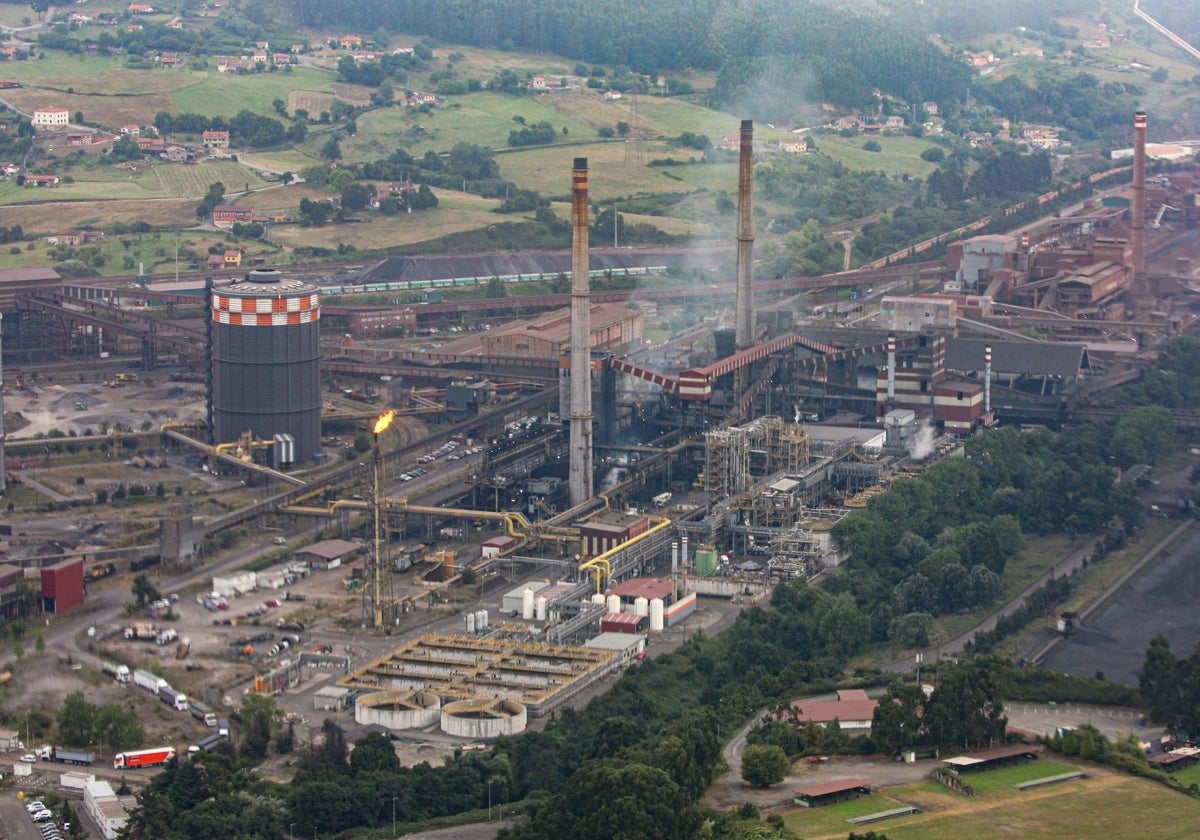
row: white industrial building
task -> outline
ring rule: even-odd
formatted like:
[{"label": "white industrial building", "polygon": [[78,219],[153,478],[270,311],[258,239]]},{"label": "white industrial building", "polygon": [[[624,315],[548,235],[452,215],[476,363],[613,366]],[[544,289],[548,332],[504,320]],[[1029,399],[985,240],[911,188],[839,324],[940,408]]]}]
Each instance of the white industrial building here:
[{"label": "white industrial building", "polygon": [[510,615],[514,613],[522,614],[524,594],[527,589],[532,591],[535,597],[543,590],[548,588],[551,584],[546,581],[531,581],[507,592],[502,596],[501,609],[503,614]]},{"label": "white industrial building", "polygon": [[613,664],[615,669],[627,665],[646,650],[646,635],[617,632],[603,632],[583,643],[583,647],[615,651],[619,655]]},{"label": "white industrial building", "polygon": [[128,822],[128,813],[125,803],[116,795],[108,782],[100,780],[87,783],[84,787],[83,807],[100,829],[105,840],[115,840],[118,834]]},{"label": "white industrial building", "polygon": [[213,576],[212,591],[222,597],[231,597],[254,591],[257,585],[257,573],[250,571],[226,576]]}]

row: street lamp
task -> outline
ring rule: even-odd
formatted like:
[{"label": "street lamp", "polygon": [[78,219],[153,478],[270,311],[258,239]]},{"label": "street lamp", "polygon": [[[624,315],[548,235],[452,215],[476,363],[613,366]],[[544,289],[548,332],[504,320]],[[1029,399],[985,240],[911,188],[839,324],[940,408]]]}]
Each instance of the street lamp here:
[{"label": "street lamp", "polygon": [[294,822],[289,825],[289,830],[288,834],[289,836],[289,840],[295,840],[294,835]]},{"label": "street lamp", "polygon": [[488,783],[488,820],[490,823],[491,817],[492,800],[491,796],[492,786],[492,782],[489,778]]},{"label": "street lamp", "polygon": [[392,813],[393,833],[393,837],[396,837],[396,806],[397,796],[391,797],[392,803]]}]

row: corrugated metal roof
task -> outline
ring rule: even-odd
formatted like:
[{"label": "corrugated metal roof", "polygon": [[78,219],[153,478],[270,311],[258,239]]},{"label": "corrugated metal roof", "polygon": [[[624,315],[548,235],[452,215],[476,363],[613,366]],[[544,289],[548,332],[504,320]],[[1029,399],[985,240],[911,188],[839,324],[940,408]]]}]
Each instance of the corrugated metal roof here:
[{"label": "corrugated metal roof", "polygon": [[795,796],[812,797],[817,797],[864,788],[870,789],[872,782],[862,779],[846,779],[844,780],[828,782],[801,789],[794,790]]},{"label": "corrugated metal roof", "polygon": [[1091,368],[1085,345],[1053,342],[994,341],[951,338],[947,341],[946,356],[946,369],[968,373],[981,373],[984,368],[984,348],[991,345],[993,352],[992,369],[995,374],[1017,374],[1033,376],[1056,376],[1066,379],[1077,379],[1083,371]]}]

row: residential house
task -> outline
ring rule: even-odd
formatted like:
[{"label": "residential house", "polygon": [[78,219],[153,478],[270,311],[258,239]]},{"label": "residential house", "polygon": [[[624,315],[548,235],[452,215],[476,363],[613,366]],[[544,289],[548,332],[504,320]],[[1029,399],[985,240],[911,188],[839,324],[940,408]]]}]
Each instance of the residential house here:
[{"label": "residential house", "polygon": [[120,127],[120,132],[122,135],[136,138],[140,136],[141,129],[139,125],[133,124],[128,124]]},{"label": "residential house", "polygon": [[353,56],[355,61],[358,63],[362,63],[375,62],[381,60],[385,54],[377,51],[356,51]]},{"label": "residential house", "polygon": [[398,49],[393,50],[392,55],[408,55],[410,56],[414,54],[413,48],[409,47],[396,48]]},{"label": "residential house", "polygon": [[886,117],[882,125],[883,130],[888,131],[903,131],[905,127],[905,121],[903,117],[896,115],[893,115]]},{"label": "residential house", "polygon": [[219,58],[217,61],[217,69],[219,73],[234,72],[241,70],[250,70],[254,68],[250,63],[244,60],[236,58]]},{"label": "residential house", "polygon": [[226,250],[224,253],[224,266],[228,268],[239,267],[242,262],[242,252],[239,250]]},{"label": "residential house", "polygon": [[212,224],[219,229],[231,229],[235,223],[247,224],[254,220],[254,208],[224,205],[214,208],[212,215]]},{"label": "residential house", "polygon": [[144,152],[156,153],[161,152],[165,149],[165,142],[162,138],[152,137],[138,137],[137,141],[139,148]]},{"label": "residential house", "polygon": [[271,56],[271,60],[274,65],[280,66],[297,63],[295,57],[287,53],[273,53]]},{"label": "residential house", "polygon": [[1041,47],[1033,46],[1021,47],[1016,51],[1016,55],[1024,57],[1044,58],[1044,51]]},{"label": "residential house", "polygon": [[7,177],[12,177],[20,172],[20,166],[16,164],[8,162],[0,162],[0,175]]},{"label": "residential house", "polygon": [[127,28],[127,32],[138,32],[144,29],[143,25],[139,23],[131,23]]},{"label": "residential house", "polygon": [[90,230],[69,229],[59,232],[56,237],[58,244],[74,247],[83,244],[99,241],[104,239],[104,233],[100,231]]},{"label": "residential house", "polygon": [[933,101],[924,101],[921,106],[924,111],[931,117],[938,116],[939,114],[939,107],[937,102]]},{"label": "residential house", "polygon": [[131,4],[128,8],[128,12],[132,14],[139,14],[143,15],[148,14],[153,14],[154,10],[152,6],[147,4]]},{"label": "residential house", "polygon": [[59,185],[59,178],[55,175],[48,175],[35,174],[26,176],[25,185],[33,187],[55,187]]},{"label": "residential house", "polygon": [[225,149],[229,148],[230,142],[230,135],[228,130],[207,130],[202,133],[202,143],[204,147],[211,149]]},{"label": "residential house", "polygon": [[206,263],[207,269],[222,269],[225,265],[223,254],[212,254],[207,257]]},{"label": "residential house", "polygon": [[174,163],[183,163],[194,162],[194,156],[186,147],[175,144],[165,146],[160,155],[169,162]]},{"label": "residential house", "polygon": [[810,145],[811,141],[809,137],[799,137],[797,138],[789,138],[779,141],[778,147],[781,152],[797,154],[806,154],[811,150]]},{"label": "residential house", "polygon": [[306,46],[303,44],[296,43],[298,44],[290,44],[290,53],[295,54],[301,54],[305,52]]},{"label": "residential house", "polygon": [[361,37],[357,35],[344,35],[339,38],[337,44],[343,49],[358,49],[362,47],[363,42]]},{"label": "residential house", "polygon": [[95,136],[89,132],[79,132],[77,133],[71,133],[67,135],[67,146],[90,146],[94,142]]},{"label": "residential house", "polygon": [[263,51],[268,51],[270,47],[269,46],[269,42],[265,40],[260,40],[255,43],[256,49]]},{"label": "residential house", "polygon": [[425,93],[417,91],[406,101],[406,104],[415,106],[430,105],[436,105],[438,101],[436,95],[429,93]]},{"label": "residential house", "polygon": [[989,119],[993,126],[1000,130],[1008,131],[1011,127],[1010,119],[1002,116],[994,116]]},{"label": "residential house", "polygon": [[181,18],[177,16],[169,20],[165,25],[167,28],[171,28],[177,30],[185,29]]},{"label": "residential house", "polygon": [[542,75],[536,75],[531,78],[530,86],[532,90],[539,91],[544,91],[548,89],[546,77]]},{"label": "residential house", "polygon": [[969,54],[969,60],[972,67],[977,68],[983,68],[991,65],[997,62],[996,56],[989,50],[985,50],[975,54]]},{"label": "residential house", "polygon": [[51,130],[68,126],[70,119],[69,109],[55,106],[51,106],[35,110],[32,119],[33,126],[38,129]]},{"label": "residential house", "polygon": [[158,62],[163,66],[177,67],[183,64],[183,60],[177,53],[162,53],[157,58]]},{"label": "residential house", "polygon": [[831,125],[834,129],[839,131],[846,130],[859,130],[863,127],[863,122],[859,117],[852,115],[840,117]]},{"label": "residential house", "polygon": [[622,98],[620,91],[614,90],[609,90],[604,92],[603,97],[605,100],[612,101],[618,100]]},{"label": "residential house", "polygon": [[268,52],[260,50],[256,50],[251,57],[251,61],[253,65],[261,64],[265,66],[269,63],[269,56]]}]

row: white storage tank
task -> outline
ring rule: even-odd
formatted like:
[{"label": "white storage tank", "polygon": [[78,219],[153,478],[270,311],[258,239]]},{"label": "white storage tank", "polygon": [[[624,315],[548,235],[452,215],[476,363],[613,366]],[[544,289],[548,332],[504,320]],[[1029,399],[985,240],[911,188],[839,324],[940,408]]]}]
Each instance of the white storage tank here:
[{"label": "white storage tank", "polygon": [[649,614],[649,600],[643,596],[639,596],[635,599],[634,606],[634,614],[641,616],[645,616]]},{"label": "white storage tank", "polygon": [[540,596],[536,598],[535,604],[537,621],[545,621],[547,617],[548,603],[548,599],[544,596]]},{"label": "white storage tank", "polygon": [[608,613],[618,613],[622,612],[621,605],[621,600],[619,596],[615,595],[609,595],[607,598],[607,609]]},{"label": "white storage tank", "polygon": [[468,612],[465,617],[466,631],[469,634],[473,634],[476,629],[476,616],[474,612]]},{"label": "white storage tank", "polygon": [[591,603],[596,605],[605,606],[606,604],[606,597],[601,593],[596,593],[591,596]]},{"label": "white storage tank", "polygon": [[655,598],[650,601],[650,631],[659,632],[664,629],[664,601],[660,598]]},{"label": "white storage tank", "polygon": [[522,618],[525,620],[532,620],[534,617],[534,610],[535,604],[534,591],[530,588],[526,588],[523,593],[522,598]]},{"label": "white storage tank", "polygon": [[489,624],[488,617],[488,611],[485,609],[480,609],[476,614],[476,630],[481,632],[487,629]]}]

